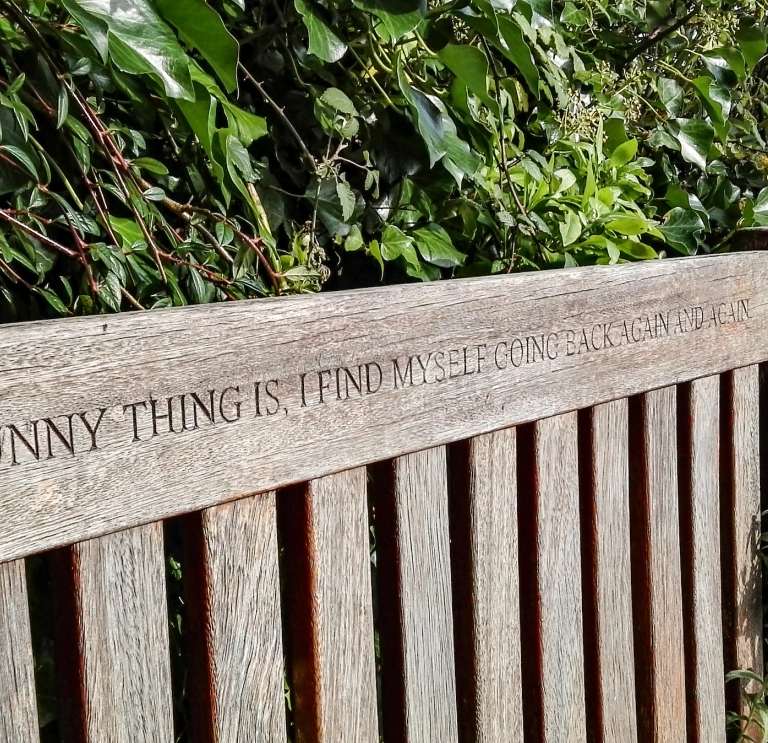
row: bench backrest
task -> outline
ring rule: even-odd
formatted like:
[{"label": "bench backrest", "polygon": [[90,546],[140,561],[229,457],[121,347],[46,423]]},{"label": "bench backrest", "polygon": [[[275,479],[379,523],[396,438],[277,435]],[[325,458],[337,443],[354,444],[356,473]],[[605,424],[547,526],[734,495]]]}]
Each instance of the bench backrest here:
[{"label": "bench backrest", "polygon": [[[191,702],[193,741],[296,741],[417,743],[541,741],[549,743],[721,741],[725,718],[724,672],[739,667],[761,672],[759,364],[768,359],[768,254],[733,255],[457,281],[0,327],[0,741],[39,741],[24,557],[47,552],[54,570],[59,711],[65,740],[119,743],[173,743],[174,729],[164,543],[170,523],[183,548],[188,676],[181,682]],[[290,688],[291,710],[286,718],[284,675]]]}]

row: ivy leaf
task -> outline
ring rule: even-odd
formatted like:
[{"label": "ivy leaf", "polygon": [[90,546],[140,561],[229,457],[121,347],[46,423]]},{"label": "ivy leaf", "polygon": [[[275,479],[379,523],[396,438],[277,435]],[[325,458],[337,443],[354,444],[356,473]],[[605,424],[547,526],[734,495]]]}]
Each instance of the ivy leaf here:
[{"label": "ivy leaf", "polygon": [[692,83],[700,99],[702,104],[713,122],[717,125],[723,125],[731,110],[731,98],[728,90],[709,76],[702,76],[693,80]]},{"label": "ivy leaf", "polygon": [[437,224],[431,223],[425,227],[414,230],[412,234],[419,252],[424,260],[437,266],[447,268],[456,267],[462,265],[466,259],[466,255],[455,249],[447,232]]},{"label": "ivy leaf", "polygon": [[448,44],[438,54],[439,59],[450,69],[463,84],[492,110],[498,112],[497,102],[489,94],[488,80],[490,73],[488,59],[481,49],[470,45]]},{"label": "ivy leaf", "polygon": [[678,117],[682,110],[684,99],[684,91],[682,87],[676,80],[664,77],[660,77],[658,83],[658,91],[659,97],[667,112],[671,117]]},{"label": "ivy leaf", "polygon": [[266,120],[262,117],[251,113],[242,109],[228,101],[221,101],[226,115],[229,128],[233,130],[243,145],[247,147],[255,141],[266,135],[268,131]]},{"label": "ivy leaf", "polygon": [[338,62],[345,54],[348,47],[331,29],[320,16],[311,4],[312,0],[294,0],[295,9],[301,14],[309,36],[309,42],[308,51],[324,61],[330,63]]},{"label": "ivy leaf", "polygon": [[201,54],[214,70],[224,85],[227,91],[232,92],[237,89],[237,66],[239,55],[239,44],[226,28],[219,14],[209,6],[205,0],[156,0],[156,4],[164,18],[179,30],[182,39]]},{"label": "ivy leaf", "polygon": [[538,96],[539,90],[539,73],[530,48],[522,33],[520,27],[510,18],[502,16],[498,18],[498,25],[503,43],[502,50],[506,57],[515,65],[522,75],[527,86],[534,96]]},{"label": "ivy leaf", "polygon": [[695,238],[695,234],[705,229],[705,225],[700,216],[694,210],[675,207],[667,213],[663,224],[659,228],[667,243],[680,252],[686,254],[691,254],[695,253],[697,245]]},{"label": "ivy leaf", "polygon": [[768,49],[768,44],[766,43],[765,30],[755,26],[743,26],[736,34],[736,39],[749,71],[751,72],[764,55]]},{"label": "ivy leaf", "polygon": [[715,131],[709,123],[695,119],[685,119],[679,118],[674,120],[674,125],[671,129],[671,133],[680,144],[682,156],[686,160],[698,166],[706,172],[708,154],[714,140]]},{"label": "ivy leaf", "polygon": [[426,4],[419,0],[352,0],[355,7],[374,15],[382,21],[392,41],[396,41],[417,27],[426,12]]},{"label": "ivy leaf", "polygon": [[561,22],[578,27],[583,25],[588,21],[589,17],[585,11],[578,8],[571,2],[566,2],[560,17]]},{"label": "ivy leaf", "polygon": [[763,188],[755,200],[753,207],[753,225],[758,226],[768,226],[768,188]]},{"label": "ivy leaf", "polygon": [[[189,70],[189,61],[172,30],[162,19],[149,0],[62,0],[63,4],[77,20],[85,18],[84,29],[104,57],[104,39],[108,41],[108,50],[114,64],[125,72],[133,74],[152,74],[160,78],[167,96],[193,101],[195,97]],[[106,27],[108,34],[103,33]]]},{"label": "ivy leaf", "polygon": [[398,68],[398,80],[401,91],[415,113],[417,122],[417,127],[427,148],[431,167],[447,153],[447,147],[445,141],[445,132],[441,111],[432,99],[414,88],[409,84],[402,70]]},{"label": "ivy leaf", "polygon": [[381,254],[384,259],[390,261],[402,256],[408,264],[418,268],[420,264],[418,256],[413,246],[414,241],[413,238],[407,235],[394,225],[388,225],[383,232],[381,239]]}]

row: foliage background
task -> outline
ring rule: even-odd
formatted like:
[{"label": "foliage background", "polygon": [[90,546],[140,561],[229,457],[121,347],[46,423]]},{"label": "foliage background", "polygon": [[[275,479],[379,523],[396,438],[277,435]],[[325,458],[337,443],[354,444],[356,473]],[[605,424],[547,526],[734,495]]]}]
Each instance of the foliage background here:
[{"label": "foliage background", "polygon": [[765,70],[766,34],[764,0],[741,2],[661,0],[448,0],[159,0],[0,0],[0,317],[3,321],[176,305],[371,284],[685,255],[724,249],[736,238],[768,225]]}]

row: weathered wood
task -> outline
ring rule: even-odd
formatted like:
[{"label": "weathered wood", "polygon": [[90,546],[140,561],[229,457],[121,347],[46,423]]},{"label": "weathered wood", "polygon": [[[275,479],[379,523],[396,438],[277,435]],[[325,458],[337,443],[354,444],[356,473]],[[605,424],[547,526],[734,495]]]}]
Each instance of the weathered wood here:
[{"label": "weathered wood", "polygon": [[585,633],[587,652],[586,687],[591,738],[602,743],[636,743],[637,727],[631,591],[628,434],[627,400],[620,400],[597,406],[580,414],[580,476],[582,480],[582,529],[585,581]]},{"label": "weathered wood", "polygon": [[639,736],[641,741],[681,741],[686,739],[686,704],[677,467],[676,387],[669,387],[648,393],[630,401],[630,486],[633,587]]},{"label": "weathered wood", "polygon": [[706,743],[722,740],[726,722],[725,714],[722,603],[720,547],[720,472],[719,467],[720,445],[720,377],[708,377],[680,387],[678,391],[680,463],[680,492],[682,559],[687,677],[687,707],[689,738],[690,743]]},{"label": "weathered wood", "polygon": [[378,741],[374,642],[366,480],[366,469],[360,468],[316,480],[278,495],[279,522],[285,553],[286,573],[285,577],[290,627],[288,643],[298,743],[373,743]]},{"label": "weathered wood", "polygon": [[520,430],[518,454],[520,481],[519,502],[522,573],[524,706],[526,710],[527,739],[559,743],[586,743],[584,642],[582,608],[577,429],[577,414],[569,413],[539,421]]},{"label": "weathered wood", "polygon": [[76,318],[0,327],[0,506],[5,522],[0,539],[0,562],[231,499],[475,435],[768,359],[768,255],[752,253],[688,259],[407,286],[103,317]]},{"label": "weathered wood", "polygon": [[67,640],[79,657],[79,665],[72,669],[68,687],[59,691],[67,697],[64,701],[74,719],[65,721],[72,737],[87,743],[174,743],[162,524],[151,524],[77,544],[68,549],[69,585],[59,589],[71,591],[70,605],[74,608],[74,637],[57,637],[57,642]]},{"label": "weathered wood", "polygon": [[384,701],[384,736],[386,740],[414,743],[455,743],[458,738],[451,587],[446,452],[443,446],[402,457],[374,469],[378,577]]},{"label": "weathered wood", "polygon": [[0,565],[0,740],[15,743],[39,743],[39,736],[33,667],[33,659],[24,563],[20,560]]},{"label": "weathered wood", "polygon": [[203,743],[269,743],[286,740],[280,595],[275,493],[269,492],[208,509],[199,514],[185,517],[186,561],[184,567],[189,596],[186,609],[188,618],[188,652],[191,656],[189,686],[192,694],[193,740]]},{"label": "weathered wood", "polygon": [[456,670],[461,743],[523,743],[523,725],[520,632],[516,452],[515,429],[506,429],[454,445],[449,451],[451,503],[451,558],[454,593],[454,616],[456,624]]},{"label": "weathered wood", "polygon": [[[759,367],[754,365],[729,372],[722,377],[722,446],[723,522],[724,538],[723,560],[726,566],[723,573],[724,585],[725,662],[727,670],[749,670],[762,675],[763,663],[760,543],[760,522]],[[733,705],[737,706],[737,698],[732,698]]]}]

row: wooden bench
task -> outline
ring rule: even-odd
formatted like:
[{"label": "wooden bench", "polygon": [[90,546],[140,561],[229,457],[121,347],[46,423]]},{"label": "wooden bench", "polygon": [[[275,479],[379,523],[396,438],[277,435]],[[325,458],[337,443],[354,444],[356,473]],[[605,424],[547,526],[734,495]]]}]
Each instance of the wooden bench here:
[{"label": "wooden bench", "polygon": [[[739,667],[761,672],[759,364],[768,360],[768,255],[753,253],[465,280],[0,327],[0,742],[39,742],[24,557],[48,552],[55,571],[59,711],[64,740],[112,743],[174,743],[164,522],[170,518],[182,537],[193,740],[233,743],[285,741],[317,742],[462,743],[666,743],[723,741],[726,708],[724,673]],[[284,674],[290,687],[291,713],[286,717]]]}]

